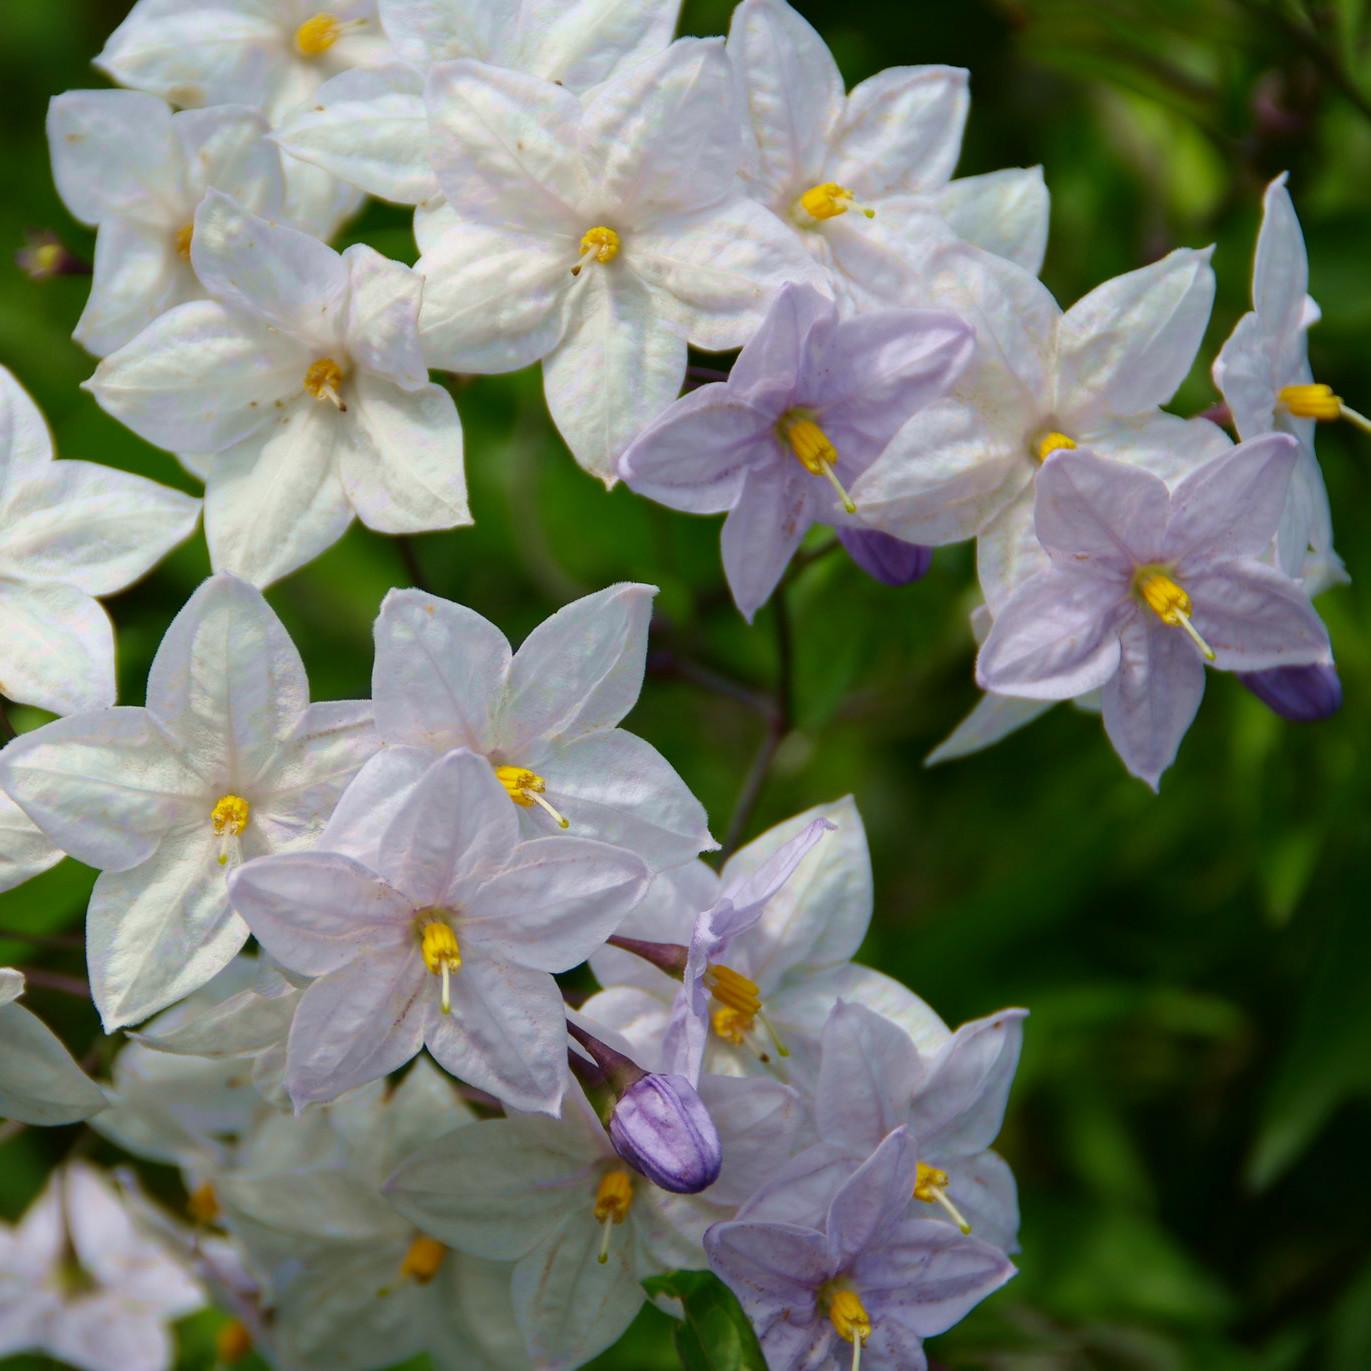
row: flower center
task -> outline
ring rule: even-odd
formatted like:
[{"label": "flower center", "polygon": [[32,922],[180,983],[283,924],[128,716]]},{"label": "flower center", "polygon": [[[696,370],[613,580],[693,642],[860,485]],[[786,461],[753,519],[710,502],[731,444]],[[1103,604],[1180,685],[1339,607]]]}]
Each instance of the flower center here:
[{"label": "flower center", "polygon": [[444,1014],[451,1013],[450,982],[451,974],[459,969],[462,961],[458,942],[455,933],[439,910],[427,910],[420,913],[421,922],[418,933],[422,958],[428,971],[441,977],[441,1009]]},{"label": "flower center", "polygon": [[406,1252],[401,1265],[401,1276],[423,1286],[428,1284],[438,1272],[449,1249],[443,1244],[421,1232],[414,1238]]},{"label": "flower center", "polygon": [[852,191],[840,185],[831,182],[817,184],[806,190],[794,203],[791,209],[792,220],[801,227],[811,227],[815,224],[847,213],[849,209],[855,209],[868,219],[873,219],[876,214],[875,209],[856,202]]},{"label": "flower center", "polygon": [[1158,567],[1141,567],[1135,572],[1134,590],[1139,599],[1156,614],[1163,624],[1182,627],[1206,659],[1214,662],[1216,655],[1191,622],[1192,602],[1186,590],[1170,576],[1166,570]]},{"label": "flower center", "polygon": [[851,1365],[852,1371],[859,1371],[862,1347],[871,1334],[872,1326],[870,1316],[856,1291],[846,1284],[837,1284],[821,1290],[820,1298],[826,1305],[829,1319],[834,1329],[842,1339],[852,1344],[853,1350]]},{"label": "flower center", "polygon": [[219,840],[218,863],[226,866],[231,858],[236,862],[241,855],[238,839],[249,822],[251,807],[248,801],[239,795],[227,793],[218,800],[211,811],[212,831]]},{"label": "flower center", "polygon": [[789,447],[792,454],[810,474],[824,477],[833,487],[840,499],[842,507],[848,514],[856,512],[856,506],[833,470],[838,459],[837,449],[817,422],[813,412],[802,407],[796,407],[789,410],[778,420],[776,428],[780,440]]},{"label": "flower center", "polygon": [[[718,1006],[711,1015],[712,1026],[719,1037],[735,1046],[742,1047],[746,1038],[754,1029],[757,1021],[761,1022],[779,1057],[789,1056],[788,1050],[763,1011],[759,988],[756,983],[726,965],[711,962],[706,969],[705,982]],[[763,1051],[760,1056],[763,1063],[769,1063],[770,1057]]]},{"label": "flower center", "polygon": [[1047,458],[1055,452],[1063,450],[1073,450],[1078,446],[1075,440],[1063,433],[1056,431],[1051,431],[1044,434],[1031,445],[1033,454],[1039,463],[1045,462]]},{"label": "flower center", "polygon": [[602,1233],[597,1260],[601,1265],[607,1263],[611,1230],[613,1226],[623,1224],[628,1216],[633,1201],[633,1183],[629,1172],[622,1168],[617,1168],[606,1173],[600,1181],[596,1191],[593,1212],[594,1220],[601,1225]]},{"label": "flower center", "polygon": [[583,236],[580,243],[580,256],[577,262],[570,270],[576,277],[589,262],[593,261],[603,264],[609,264],[618,255],[621,247],[621,236],[612,228],[605,226],[596,226],[589,229]]},{"label": "flower center", "polygon": [[303,389],[315,399],[329,401],[341,412],[346,412],[348,407],[341,396],[340,389],[345,373],[344,368],[331,357],[324,357],[313,362],[308,368],[303,381]]},{"label": "flower center", "polygon": [[569,821],[543,797],[546,787],[545,779],[530,770],[513,765],[495,765],[494,770],[497,777],[515,804],[522,807],[540,806],[563,830],[569,827]]},{"label": "flower center", "polygon": [[971,1225],[946,1194],[950,1181],[947,1173],[939,1168],[919,1162],[917,1166],[916,1178],[913,1193],[914,1198],[924,1203],[937,1204],[944,1208],[963,1234],[969,1234],[972,1230]]},{"label": "flower center", "polygon": [[197,1223],[203,1225],[211,1224],[220,1217],[222,1211],[214,1186],[209,1182],[203,1182],[188,1194],[186,1209],[191,1218]]},{"label": "flower center", "polygon": [[194,227],[193,223],[187,223],[177,230],[174,239],[175,250],[180,258],[185,261],[190,261]]},{"label": "flower center", "polygon": [[294,38],[295,49],[302,57],[317,58],[328,52],[348,31],[364,27],[367,21],[363,19],[344,21],[329,13],[321,12],[304,21],[297,29]]}]

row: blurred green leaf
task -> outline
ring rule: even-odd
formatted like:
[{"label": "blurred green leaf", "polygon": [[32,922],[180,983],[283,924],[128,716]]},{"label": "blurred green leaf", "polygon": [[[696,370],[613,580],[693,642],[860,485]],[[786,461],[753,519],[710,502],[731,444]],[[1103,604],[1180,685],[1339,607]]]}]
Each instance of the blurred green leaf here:
[{"label": "blurred green leaf", "polygon": [[674,1340],[684,1371],[766,1371],[766,1363],[754,1331],[733,1293],[710,1272],[678,1271],[665,1276],[652,1278],[642,1282],[649,1295],[681,1300],[685,1319],[674,1329]]}]

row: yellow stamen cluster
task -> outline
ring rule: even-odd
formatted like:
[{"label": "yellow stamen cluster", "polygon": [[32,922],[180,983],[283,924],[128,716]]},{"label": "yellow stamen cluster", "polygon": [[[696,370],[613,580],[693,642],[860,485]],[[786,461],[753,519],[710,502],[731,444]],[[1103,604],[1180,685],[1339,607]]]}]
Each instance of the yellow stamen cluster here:
[{"label": "yellow stamen cluster", "polygon": [[313,58],[321,56],[332,48],[342,36],[346,26],[332,14],[318,13],[302,23],[297,30],[294,39],[296,50],[302,57]]},{"label": "yellow stamen cluster", "polygon": [[220,1365],[233,1366],[243,1361],[253,1348],[250,1333],[241,1321],[233,1319],[220,1326],[215,1338],[217,1360]]},{"label": "yellow stamen cluster", "polygon": [[820,183],[809,188],[800,196],[794,207],[793,217],[803,223],[806,216],[809,220],[821,222],[844,214],[850,209],[856,209],[868,219],[874,218],[876,211],[872,208],[856,204],[851,190],[835,183]]},{"label": "yellow stamen cluster", "polygon": [[1179,626],[1187,633],[1207,660],[1214,661],[1216,654],[1191,623],[1192,603],[1187,592],[1165,570],[1145,566],[1135,573],[1134,588],[1139,597],[1167,626]]},{"label": "yellow stamen cluster", "polygon": [[460,968],[462,962],[458,941],[452,928],[444,919],[431,918],[420,926],[419,935],[422,958],[428,971],[442,978],[441,1004],[442,1012],[446,1014],[451,1013],[450,976]]},{"label": "yellow stamen cluster", "polygon": [[246,828],[250,817],[250,803],[239,795],[229,793],[218,799],[211,812],[212,829],[215,835],[221,839],[218,861],[220,865],[227,865],[231,849],[236,852],[236,840]]},{"label": "yellow stamen cluster", "polygon": [[835,473],[834,468],[839,458],[837,450],[812,413],[799,407],[786,412],[777,423],[777,433],[803,467],[812,474],[824,477],[834,488],[846,513],[855,513],[857,507]]},{"label": "yellow stamen cluster", "polygon": [[969,1234],[972,1230],[970,1224],[946,1194],[950,1181],[947,1173],[939,1168],[920,1162],[917,1166],[916,1178],[913,1193],[914,1199],[930,1204],[937,1203],[948,1213],[963,1234]]},{"label": "yellow stamen cluster", "polygon": [[494,766],[496,776],[514,803],[521,807],[530,807],[536,804],[551,816],[561,829],[567,829],[570,821],[543,798],[547,785],[543,778],[530,770],[515,765],[503,764]]},{"label": "yellow stamen cluster", "polygon": [[427,1284],[435,1277],[449,1251],[445,1245],[430,1237],[421,1233],[414,1238],[406,1252],[401,1265],[401,1276],[418,1284]]},{"label": "yellow stamen cluster", "polygon": [[1062,432],[1052,431],[1041,436],[1034,445],[1034,454],[1040,463],[1045,461],[1055,451],[1075,449],[1078,445],[1072,438]]},{"label": "yellow stamen cluster", "polygon": [[[788,1056],[788,1051],[763,1012],[759,988],[756,983],[726,965],[710,962],[705,974],[705,983],[718,1005],[711,1015],[711,1021],[717,1035],[735,1046],[741,1046],[759,1019],[781,1057]],[[764,1054],[762,1061],[769,1060]]]},{"label": "yellow stamen cluster", "polygon": [[185,261],[190,261],[194,227],[193,223],[187,223],[177,230],[174,240],[175,249],[179,257]]},{"label": "yellow stamen cluster", "polygon": [[222,1211],[213,1185],[209,1182],[204,1182],[191,1191],[187,1199],[187,1212],[197,1224],[208,1225],[218,1219]]},{"label": "yellow stamen cluster", "polygon": [[633,1200],[633,1182],[630,1174],[625,1168],[617,1168],[606,1173],[599,1182],[594,1200],[593,1217],[602,1227],[601,1245],[597,1257],[599,1264],[605,1264],[608,1260],[609,1240],[612,1226],[623,1224],[627,1219]]},{"label": "yellow stamen cluster", "polygon": [[577,261],[571,268],[571,275],[578,277],[583,268],[593,261],[604,265],[611,262],[618,256],[621,246],[621,236],[612,228],[603,225],[589,228],[580,241],[580,255]]},{"label": "yellow stamen cluster", "polygon": [[1278,393],[1278,404],[1296,417],[1320,420],[1334,420],[1341,417],[1342,401],[1327,384],[1312,383],[1286,386]]},{"label": "yellow stamen cluster", "polygon": [[348,407],[341,397],[341,387],[345,373],[343,367],[330,356],[314,361],[308,368],[303,381],[303,389],[316,400],[326,400],[334,404],[340,412],[346,412]]}]

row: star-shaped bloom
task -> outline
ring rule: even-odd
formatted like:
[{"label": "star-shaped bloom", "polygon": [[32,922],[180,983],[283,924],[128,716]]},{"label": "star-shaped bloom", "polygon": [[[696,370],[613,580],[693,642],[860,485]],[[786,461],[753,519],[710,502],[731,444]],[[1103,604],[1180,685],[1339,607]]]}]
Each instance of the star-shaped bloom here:
[{"label": "star-shaped bloom", "polygon": [[85,1075],[57,1036],[32,1012],[15,1002],[24,990],[24,974],[12,968],[0,968],[0,1117],[37,1125],[67,1124],[87,1118],[104,1108],[107,1101],[102,1091]]},{"label": "star-shaped bloom", "polygon": [[1241,318],[1213,364],[1213,380],[1230,408],[1240,438],[1251,439],[1276,430],[1293,434],[1302,445],[1277,537],[1280,563],[1289,575],[1301,577],[1312,595],[1348,578],[1335,549],[1327,494],[1314,451],[1316,421],[1348,417],[1371,429],[1371,423],[1348,409],[1327,385],[1315,384],[1308,358],[1307,330],[1320,319],[1320,310],[1308,293],[1308,261],[1303,235],[1282,173],[1267,187],[1252,276],[1253,310]]},{"label": "star-shaped bloom", "polygon": [[422,282],[414,272],[359,243],[340,255],[314,238],[256,217],[216,190],[209,192],[195,215],[192,262],[211,299],[178,305],[101,363],[88,385],[102,406],[145,439],[191,459],[191,468],[206,477],[206,531],[213,565],[263,586],[299,567],[340,538],[355,515],[377,531],[396,534],[468,524],[460,422],[450,393],[430,381],[419,350],[417,328]]},{"label": "star-shaped bloom", "polygon": [[923,1339],[945,1331],[1014,1274],[1014,1267],[997,1247],[959,1233],[954,1226],[922,1217],[915,1195],[920,1169],[915,1141],[902,1126],[894,1130],[833,1196],[821,1228],[752,1218],[746,1207],[738,1219],[713,1226],[704,1237],[710,1266],[734,1292],[755,1327],[771,1371],[874,1371],[924,1371]]},{"label": "star-shaped bloom", "polygon": [[[563,998],[551,974],[575,967],[606,939],[641,895],[649,873],[636,856],[605,844],[574,837],[523,839],[509,793],[484,758],[459,750],[432,762],[385,819],[383,834],[352,854],[339,827],[324,835],[318,848],[246,864],[232,878],[233,902],[265,949],[289,970],[314,978],[295,1011],[287,1049],[287,1084],[297,1109],[386,1075],[426,1048],[446,1070],[518,1109],[557,1112],[567,1077]],[[398,765],[383,754],[370,765],[377,776]],[[364,772],[356,783],[368,794],[376,780]]]},{"label": "star-shaped bloom", "polygon": [[984,688],[1029,699],[1069,699],[1100,688],[1105,730],[1128,769],[1155,788],[1200,705],[1206,660],[1220,670],[1251,671],[1330,660],[1328,634],[1298,583],[1263,562],[1281,517],[1299,445],[1288,435],[1272,434],[1241,445],[1189,474],[1169,492],[1165,482],[1147,471],[1080,450],[1051,455],[1037,480],[1035,530],[1051,561],[1048,569],[1028,579],[1001,608],[977,659],[977,681]]},{"label": "star-shaped bloom", "polygon": [[259,113],[239,105],[174,113],[160,98],[131,90],[66,91],[49,105],[47,128],[54,178],[64,202],[75,218],[98,229],[91,293],[73,337],[99,358],[121,347],[166,310],[205,294],[190,264],[195,211],[210,187],[231,195],[252,212],[279,218],[285,193],[280,151],[265,138],[269,128]]},{"label": "star-shaped bloom", "polygon": [[728,39],[747,128],[742,172],[749,193],[785,222],[822,271],[826,288],[847,312],[923,301],[912,266],[930,239],[956,235],[1016,261],[1033,275],[1041,268],[1048,227],[1048,198],[1040,168],[1007,170],[951,182],[969,106],[966,70],[941,66],[899,67],[884,70],[847,93],[840,71],[822,37],[784,0],[746,0],[734,10]]},{"label": "star-shaped bloom", "polygon": [[54,459],[51,437],[40,412],[9,371],[0,366],[0,643],[0,689],[7,698],[62,714],[109,705],[115,700],[114,645],[110,620],[95,598],[120,591],[142,576],[194,528],[200,502],[181,493],[126,472],[84,461]]},{"label": "star-shaped bloom", "polygon": [[74,1161],[53,1174],[48,1185],[15,1227],[0,1226],[0,1358],[23,1352],[43,1353],[86,1371],[168,1371],[174,1360],[174,1346],[167,1324],[200,1308],[205,1300],[198,1286],[159,1242],[144,1234],[109,1183],[93,1167]]},{"label": "star-shaped bloom", "polygon": [[1231,446],[1222,431],[1205,420],[1186,420],[1160,411],[1189,371],[1203,335],[1215,290],[1209,250],[1178,249],[1160,261],[1106,282],[1064,312],[1029,271],[965,244],[948,244],[933,251],[924,276],[928,297],[973,321],[977,336],[977,361],[950,397],[923,408],[895,435],[883,459],[856,482],[850,494],[868,522],[911,543],[937,545],[976,537],[981,588],[993,613],[1023,580],[1046,564],[1033,530],[1033,478],[1050,452],[1081,446],[1146,468],[1171,481]]},{"label": "star-shaped bloom", "polygon": [[612,77],[619,69],[668,46],[676,24],[681,0],[509,0],[497,6],[485,0],[380,0],[381,21],[399,62],[352,69],[328,80],[277,132],[277,140],[291,153],[376,196],[413,206],[441,197],[428,154],[428,116],[424,98],[425,73],[438,63],[465,57],[538,77],[580,94]]},{"label": "star-shaped bloom", "polygon": [[149,669],[146,708],[123,707],[89,711],[50,723],[15,740],[0,755],[0,784],[63,851],[100,870],[87,914],[87,944],[92,993],[107,1031],[139,1021],[203,985],[228,964],[249,936],[247,926],[229,908],[226,875],[238,860],[307,843],[320,833],[341,791],[377,746],[367,702],[310,703],[304,665],[283,626],[257,591],[228,575],[207,580],[174,619]]},{"label": "star-shaped bloom", "polygon": [[655,870],[680,864],[713,847],[704,810],[669,763],[649,744],[616,726],[637,701],[642,685],[654,587],[626,582],[566,605],[532,632],[515,654],[498,628],[468,608],[416,590],[390,591],[375,625],[376,650],[373,691],[379,733],[386,743],[427,749],[435,755],[461,747],[483,756],[503,784],[526,839],[565,832],[626,847]]},{"label": "star-shaped bloom", "polygon": [[620,461],[620,473],[630,488],[672,508],[703,514],[729,511],[721,539],[725,569],[736,604],[749,621],[773,591],[795,549],[815,522],[853,531],[864,529],[863,514],[846,489],[881,458],[889,441],[912,414],[944,394],[970,362],[974,344],[971,328],[950,312],[926,310],[882,310],[840,321],[836,303],[809,286],[787,286],[779,293],[760,329],[743,349],[726,381],[701,387],[669,407],[631,445]]},{"label": "star-shaped bloom", "polygon": [[426,85],[432,130],[431,159],[449,206],[423,231],[418,269],[427,281],[420,327],[433,365],[464,372],[504,372],[543,360],[545,391],[553,419],[579,463],[612,487],[623,448],[681,391],[688,343],[714,350],[740,347],[759,325],[772,296],[785,281],[813,277],[815,266],[784,223],[742,194],[737,178],[740,121],[727,58],[720,40],[681,39],[661,53],[628,66],[584,96],[537,77],[464,59],[432,68]]}]

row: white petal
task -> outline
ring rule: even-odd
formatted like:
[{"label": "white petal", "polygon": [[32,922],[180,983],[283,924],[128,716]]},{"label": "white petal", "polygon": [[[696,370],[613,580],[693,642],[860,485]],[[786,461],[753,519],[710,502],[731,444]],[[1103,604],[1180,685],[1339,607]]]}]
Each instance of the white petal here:
[{"label": "white petal", "polygon": [[1229,406],[1239,436],[1247,441],[1273,429],[1275,422],[1278,391],[1288,380],[1277,372],[1273,356],[1273,338],[1267,333],[1257,313],[1248,313],[1241,317],[1213,363],[1212,374],[1216,386]]},{"label": "white petal", "polygon": [[408,63],[421,68],[433,63],[465,57],[494,62],[502,55],[501,40],[513,26],[509,23],[510,9],[487,4],[480,0],[381,0],[380,9],[383,27],[398,56]]},{"label": "white petal", "polygon": [[200,110],[183,110],[172,117],[172,129],[185,161],[191,202],[198,202],[211,187],[226,192],[252,213],[273,217],[281,211],[285,187],[279,150],[266,138],[270,127],[258,112],[243,106],[224,105]]},{"label": "white petal", "polygon": [[109,218],[97,234],[90,294],[72,337],[96,357],[104,357],[124,346],[162,315],[181,303],[204,297],[204,293],[188,263],[178,254],[172,233],[160,226],[147,226],[131,219]]},{"label": "white petal", "polygon": [[1047,568],[1051,561],[1037,538],[1034,521],[1034,483],[1030,474],[1029,482],[982,528],[977,541],[977,570],[979,583],[986,602],[997,613],[1008,598],[1032,576]]},{"label": "white petal", "polygon": [[319,167],[290,155],[282,149],[282,167],[285,178],[285,200],[283,210],[283,222],[324,242],[330,241],[361,208],[365,200],[365,193]]},{"label": "white petal", "polygon": [[[8,795],[0,791],[0,892],[8,891],[57,864],[64,854],[37,827]],[[9,1002],[0,988],[0,1005]]]},{"label": "white petal", "polygon": [[71,460],[53,463],[10,504],[0,541],[0,565],[11,565],[17,574],[67,583],[91,595],[111,595],[140,577],[195,528],[199,501],[133,474],[92,463]]},{"label": "white petal", "polygon": [[1041,167],[1013,168],[954,180],[924,198],[929,207],[947,221],[959,238],[1013,262],[1036,276],[1041,270],[1048,237],[1050,200]]},{"label": "white petal", "polygon": [[17,1004],[0,1004],[0,1117],[43,1126],[72,1123],[89,1117],[106,1106],[105,1094],[83,1073],[58,1037],[27,1009]]},{"label": "white petal", "polygon": [[342,260],[347,272],[349,292],[342,336],[351,360],[361,372],[369,372],[407,390],[416,390],[429,382],[419,344],[418,323],[423,281],[417,273],[361,243],[346,250]]},{"label": "white petal", "polygon": [[622,69],[666,47],[671,41],[680,9],[680,0],[524,0],[523,13],[532,20],[527,26],[534,41],[533,51],[524,50],[528,69],[571,90],[581,92],[607,80]]},{"label": "white petal", "polygon": [[0,577],[0,640],[5,643],[0,692],[16,702],[32,704],[61,715],[113,704],[116,695],[113,633],[108,615],[94,599],[72,585],[27,582]]},{"label": "white petal", "polygon": [[31,478],[41,473],[53,457],[52,442],[45,420],[36,405],[7,368],[0,366],[0,508],[4,507],[16,482]]},{"label": "white petal", "polygon": [[925,759],[925,765],[932,765],[969,755],[990,746],[1035,720],[1053,706],[1051,701],[1027,700],[1015,697],[986,693],[962,722]]},{"label": "white petal", "polygon": [[1283,173],[1268,185],[1263,202],[1263,221],[1259,232],[1254,263],[1252,296],[1255,309],[1266,331],[1277,339],[1301,334],[1307,322],[1305,318],[1308,283],[1308,263],[1303,234],[1286,185],[1287,176]]},{"label": "white petal", "polygon": [[376,376],[366,375],[357,378],[340,456],[339,475],[350,502],[365,525],[382,533],[405,533],[452,528],[472,523],[463,468],[463,434],[455,403],[449,391],[433,383],[411,392]]},{"label": "white petal", "polygon": [[544,361],[544,390],[553,420],[578,463],[610,488],[617,483],[617,460],[633,438],[677,396],[685,376],[687,343],[668,326],[661,306],[649,288],[623,271],[612,276],[593,263],[582,271],[569,306],[569,325],[563,339]]}]

